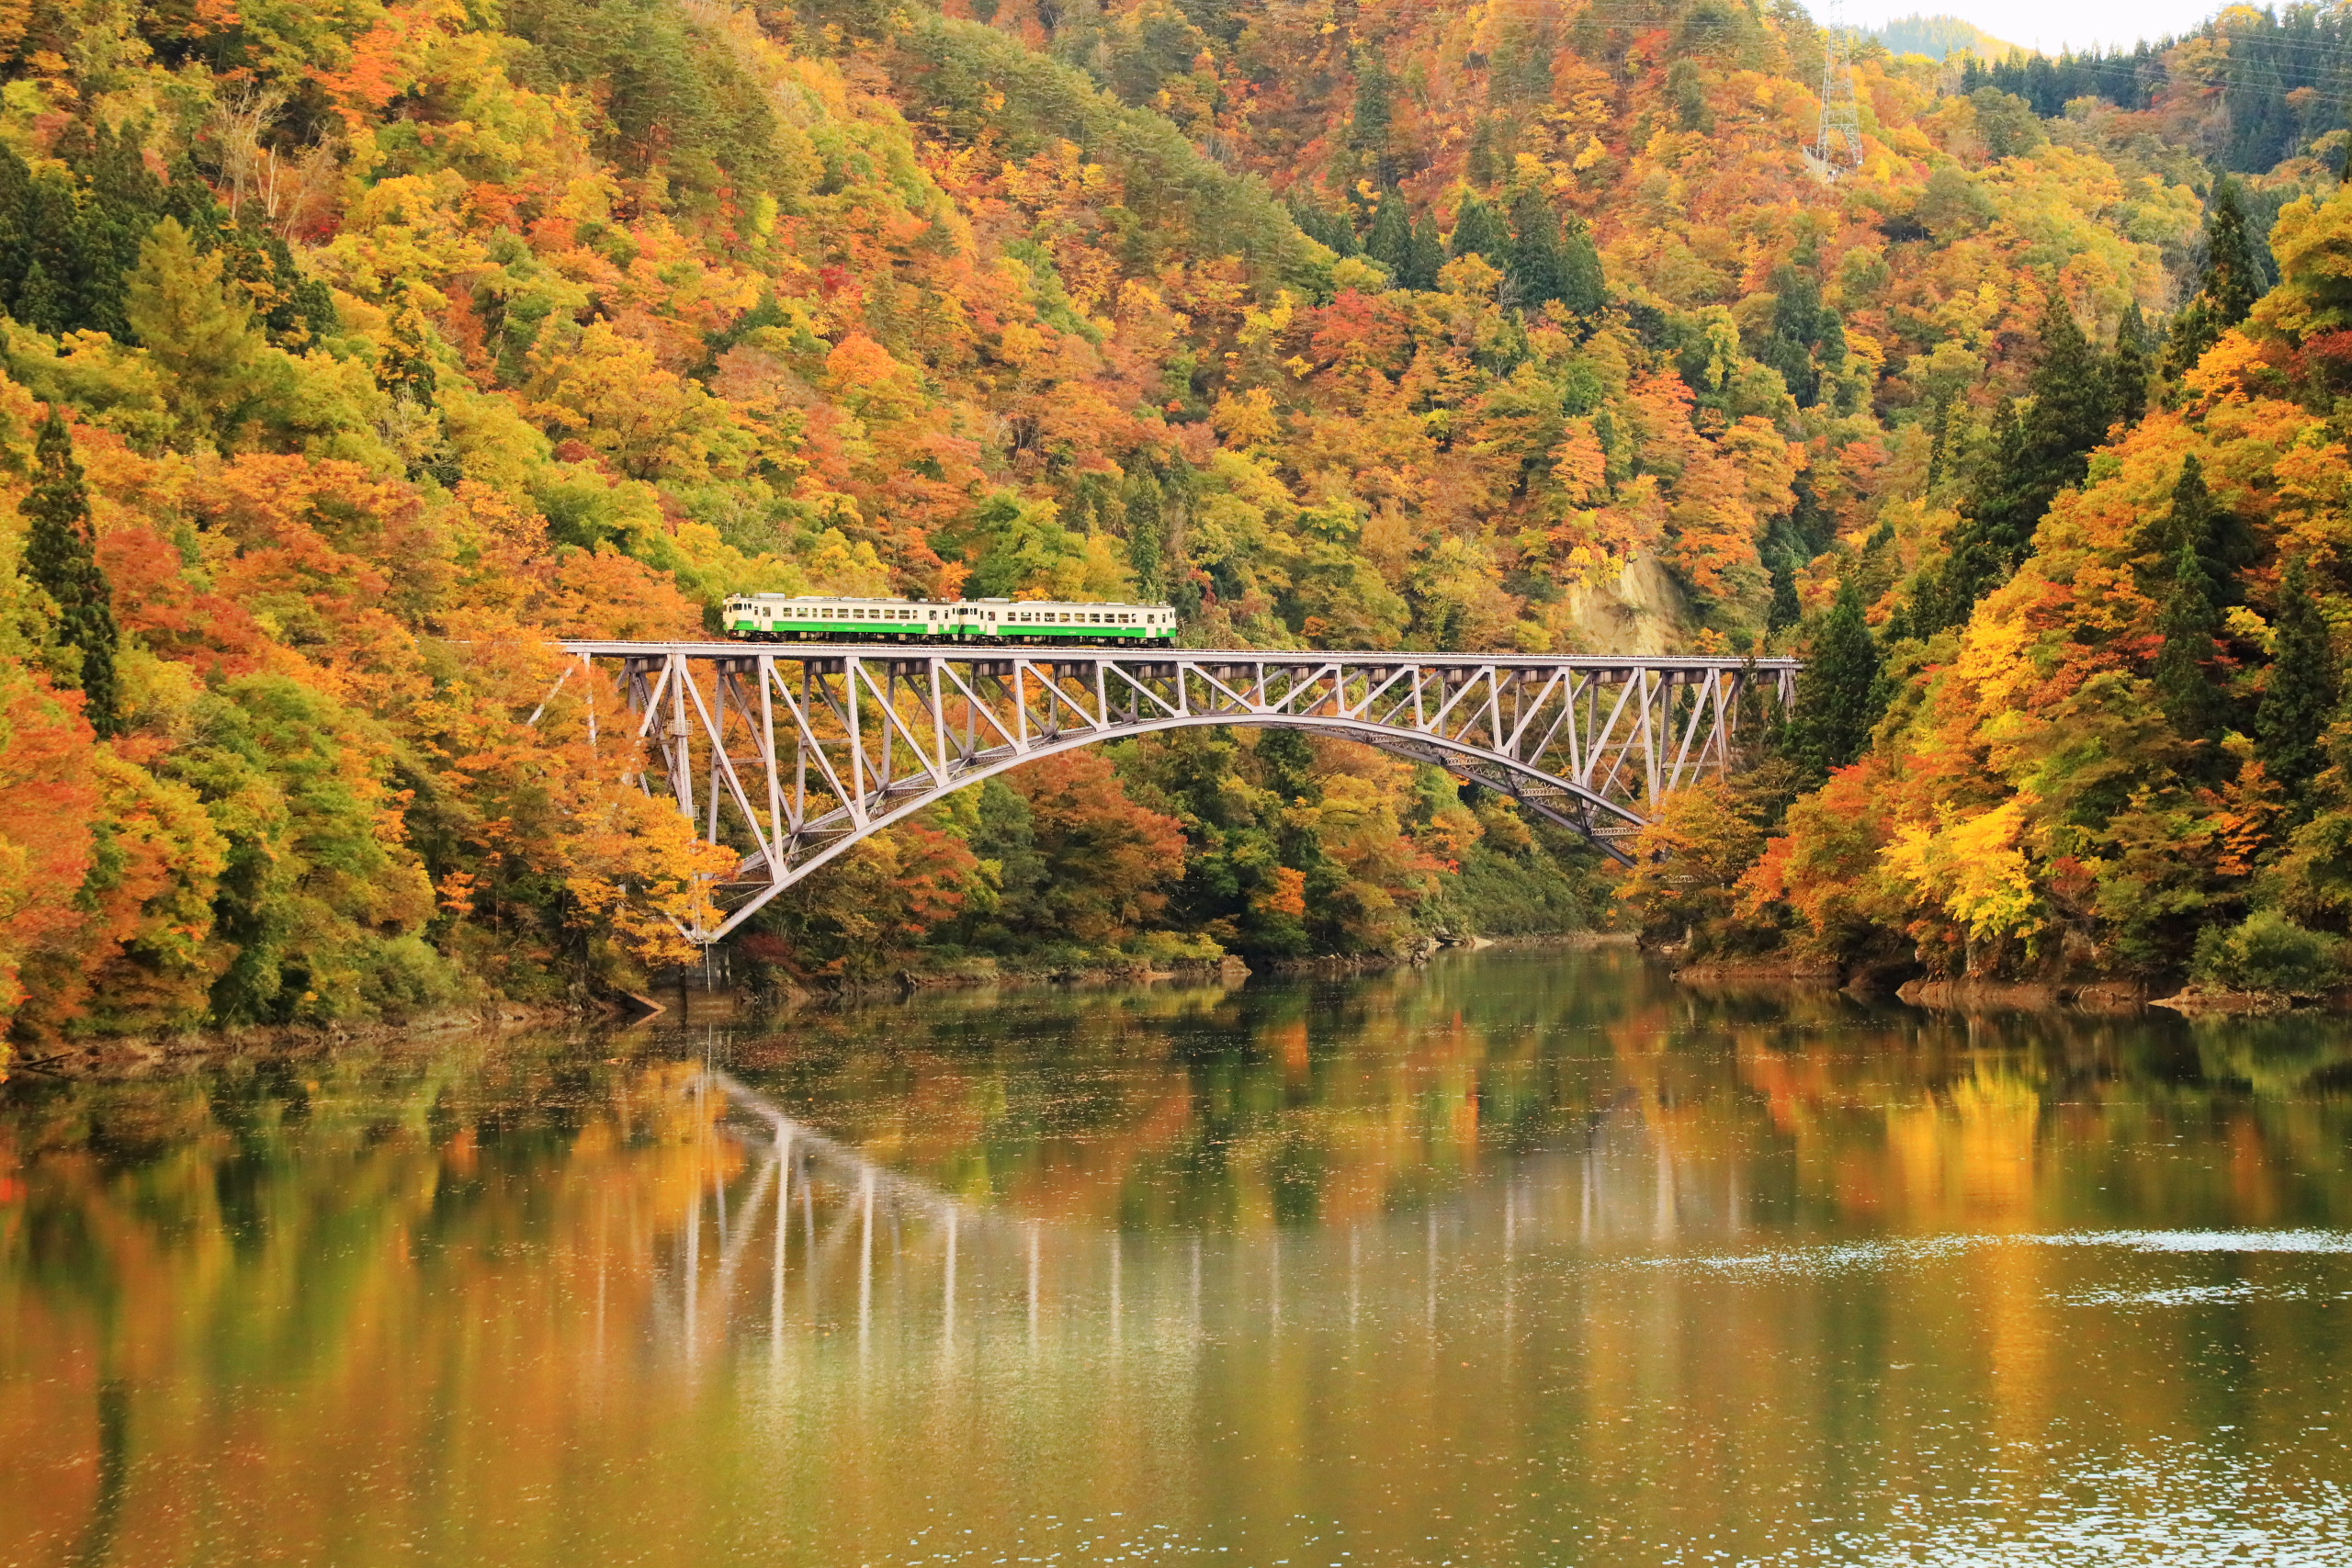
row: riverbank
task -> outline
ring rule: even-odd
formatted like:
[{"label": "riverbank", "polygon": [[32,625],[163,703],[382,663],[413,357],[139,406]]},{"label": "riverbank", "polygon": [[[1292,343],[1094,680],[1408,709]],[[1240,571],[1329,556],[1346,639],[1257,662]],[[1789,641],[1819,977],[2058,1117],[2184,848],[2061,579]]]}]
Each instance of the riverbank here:
[{"label": "riverbank", "polygon": [[2159,996],[2143,980],[2130,977],[2037,980],[1999,979],[1978,976],[1934,977],[1917,975],[1917,965],[1850,965],[1826,959],[1776,955],[1737,959],[1702,960],[1674,967],[1676,983],[1702,990],[1805,988],[1838,989],[1862,995],[1887,996],[1924,1010],[1975,1013],[2058,1011],[2129,1015],[2156,1006],[2191,1017],[2270,1016],[2292,1012],[2352,1013],[2352,988],[2309,996],[2188,985]]},{"label": "riverbank", "polygon": [[645,1014],[613,1005],[573,1007],[500,1002],[405,1018],[327,1024],[251,1025],[221,1030],[187,1031],[163,1034],[95,1036],[51,1043],[0,1060],[0,1082],[18,1074],[74,1077],[133,1077],[194,1070],[215,1061],[247,1055],[292,1057],[398,1043],[429,1043],[469,1032],[506,1033],[534,1029],[622,1026]]}]

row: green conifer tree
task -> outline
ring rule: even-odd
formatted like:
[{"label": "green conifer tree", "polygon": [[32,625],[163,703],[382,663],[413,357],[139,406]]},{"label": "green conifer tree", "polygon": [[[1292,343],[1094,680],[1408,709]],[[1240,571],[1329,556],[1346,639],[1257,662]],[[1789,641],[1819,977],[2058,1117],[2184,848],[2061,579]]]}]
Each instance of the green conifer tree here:
[{"label": "green conifer tree", "polygon": [[2256,752],[2272,775],[2300,795],[2327,763],[2323,739],[2338,705],[2341,677],[2330,629],[2310,588],[2305,563],[2300,555],[2288,562],[2273,616],[2274,648],[2255,723]]},{"label": "green conifer tree", "polygon": [[57,334],[82,324],[74,283],[82,269],[80,215],[69,175],[47,169],[32,179],[27,208],[27,276],[17,302],[17,319],[42,333]]},{"label": "green conifer tree", "polygon": [[1140,595],[1149,599],[1163,592],[1166,576],[1165,562],[1168,536],[1165,493],[1156,476],[1139,461],[1123,486],[1123,513],[1130,562]]},{"label": "green conifer tree", "polygon": [[1590,320],[1600,315],[1607,304],[1606,280],[1601,261],[1588,227],[1579,220],[1566,227],[1561,254],[1562,303],[1578,317]]},{"label": "green conifer tree", "polygon": [[1564,298],[1563,237],[1559,219],[1550,200],[1538,191],[1523,189],[1511,203],[1512,241],[1506,266],[1509,301],[1532,313],[1545,303]]},{"label": "green conifer tree", "polygon": [[228,439],[275,398],[282,396],[288,360],[272,353],[245,297],[224,281],[221,254],[200,254],[190,234],[175,220],[166,218],[152,231],[126,291],[126,313],[141,342],[167,377],[166,394],[175,410],[192,429],[212,437]]},{"label": "green conifer tree", "polygon": [[1438,285],[1438,275],[1445,257],[1433,215],[1424,214],[1412,229],[1406,256],[1406,265],[1402,278],[1405,288],[1421,291],[1434,290]]},{"label": "green conifer tree", "polygon": [[1400,287],[1410,287],[1406,282],[1412,235],[1411,219],[1400,192],[1391,188],[1381,196],[1365,243],[1365,254],[1387,270],[1391,279]]},{"label": "green conifer tree", "polygon": [[[1482,117],[1474,128],[1464,166],[1465,176],[1473,185],[1484,187],[1492,186],[1499,176],[1502,161],[1497,150],[1497,141],[1492,121]],[[1498,253],[1476,252],[1488,256],[1490,261],[1498,259]]]},{"label": "green conifer tree", "polygon": [[0,142],[0,307],[15,315],[17,302],[31,257],[30,237],[32,189],[32,170],[14,150]]},{"label": "green conifer tree", "polygon": [[2223,694],[2214,682],[2212,667],[2221,626],[2204,564],[2194,540],[2183,540],[2174,555],[2170,578],[2158,621],[2163,642],[2150,674],[2159,704],[2175,732],[2188,740],[2209,740],[2218,738],[2224,722]]},{"label": "green conifer tree", "polygon": [[1479,254],[1499,269],[1507,263],[1510,254],[1510,238],[1508,230],[1497,209],[1475,192],[1465,192],[1457,209],[1455,226],[1448,243],[1449,259],[1457,259],[1469,254]]},{"label": "green conifer tree", "polygon": [[80,232],[80,271],[75,282],[77,324],[127,341],[130,335],[124,310],[125,279],[137,262],[143,239],[165,208],[165,187],[145,164],[141,130],[133,125],[118,132],[100,122],[74,164],[85,178]]},{"label": "green conifer tree", "polygon": [[2199,292],[2210,303],[2212,319],[2219,329],[2227,330],[2244,321],[2264,291],[2263,274],[2237,183],[2225,177],[2219,181],[2206,231],[2206,258],[2200,276]]},{"label": "green conifer tree", "polygon": [[2025,537],[2060,490],[2081,482],[2087,471],[2089,454],[2105,441],[2114,419],[2110,378],[2101,356],[2086,337],[2064,299],[2054,288],[2048,296],[2040,327],[2040,353],[2029,384],[2033,415],[2024,428],[2025,440],[2020,449],[2041,502],[2026,522]]},{"label": "green conifer tree", "polygon": [[1802,617],[1802,605],[1796,587],[1794,573],[1784,559],[1778,559],[1770,567],[1771,597],[1768,607],[1767,633],[1776,634],[1799,622]]},{"label": "green conifer tree", "polygon": [[2204,254],[2197,294],[2175,321],[2163,363],[2166,377],[2175,379],[2195,366],[2224,332],[2243,321],[2264,291],[2262,271],[2236,183],[2225,177],[2216,183],[2205,228]]},{"label": "green conifer tree", "polygon": [[101,739],[117,733],[119,722],[115,659],[118,638],[109,585],[96,559],[85,481],[64,422],[52,405],[40,428],[37,442],[35,483],[19,508],[28,523],[22,570],[57,604],[59,639],[81,654],[79,675],[86,716]]},{"label": "green conifer tree", "polygon": [[1393,119],[1393,78],[1377,54],[1366,50],[1360,54],[1356,69],[1356,89],[1347,136],[1348,146],[1362,157],[1374,184],[1385,185],[1388,182],[1388,149]]},{"label": "green conifer tree", "polygon": [[1302,232],[1328,247],[1338,256],[1360,254],[1361,246],[1354,227],[1344,211],[1334,212],[1317,204],[1294,198],[1290,204],[1294,219]]},{"label": "green conifer tree", "polygon": [[1791,758],[1818,778],[1860,758],[1884,707],[1881,681],[1881,650],[1867,624],[1860,592],[1848,582],[1815,630],[1806,662],[1799,676],[1794,705],[1787,728],[1785,748]]},{"label": "green conifer tree", "polygon": [[2027,554],[2039,524],[2060,491],[2084,480],[2090,453],[2104,441],[2113,419],[2113,382],[2109,368],[2083,333],[2065,301],[2054,290],[2048,296],[2041,326],[2041,352],[2029,383],[2031,414],[2023,417],[2007,401],[2000,407],[1976,474],[1933,605],[1917,600],[1918,636],[1965,621],[1974,602],[2008,575]]},{"label": "green conifer tree", "polygon": [[2156,556],[2168,572],[2171,558],[2185,543],[2197,549],[2212,602],[2222,610],[2242,602],[2240,574],[2258,556],[2259,543],[2243,519],[2216,502],[2204,479],[2199,459],[2192,453],[2184,457],[2182,469],[2165,515],[2147,524],[2142,547]]},{"label": "green conifer tree", "polygon": [[2137,301],[2129,305],[2119,327],[2114,352],[2109,362],[2110,378],[2109,404],[2114,416],[2128,427],[2137,424],[2144,416],[2148,402],[2149,388],[2155,367],[2153,344]]},{"label": "green conifer tree", "polygon": [[54,335],[66,330],[71,312],[70,302],[40,259],[32,260],[17,293],[13,314],[27,326]]}]

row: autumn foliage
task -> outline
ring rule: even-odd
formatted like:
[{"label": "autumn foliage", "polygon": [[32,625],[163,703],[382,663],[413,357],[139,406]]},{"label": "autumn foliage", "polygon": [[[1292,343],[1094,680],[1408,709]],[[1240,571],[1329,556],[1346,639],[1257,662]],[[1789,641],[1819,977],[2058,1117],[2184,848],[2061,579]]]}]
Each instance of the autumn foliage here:
[{"label": "autumn foliage", "polygon": [[[1868,812],[1758,807],[1756,880],[1721,889],[1702,923],[1768,918],[1776,941],[1909,942],[1939,963],[2075,944],[2170,963],[2197,919],[2266,897],[2340,925],[2330,798],[2308,712],[2268,703],[2301,763],[2244,728],[2184,737],[2143,698],[2163,628],[2165,560],[2136,530],[2191,455],[2255,544],[2187,668],[2260,706],[2281,639],[2305,661],[2339,609],[2333,405],[2352,385],[2340,209],[2317,142],[2247,182],[2240,228],[2293,276],[2246,319],[2231,288],[2198,289],[2216,187],[2186,96],[2036,107],[1947,64],[1863,51],[1861,168],[1834,182],[1808,162],[1823,39],[1794,6],[1171,6],[534,0],[499,9],[366,2],[73,17],[35,7],[0,15],[0,966],[14,1037],[401,1015],[496,994],[554,999],[639,982],[684,955],[677,932],[726,859],[642,794],[614,691],[577,680],[537,722],[557,636],[695,637],[733,591],[1164,596],[1193,644],[1573,650],[1808,647],[1843,596],[1838,635],[1900,694],[1862,775],[1811,761]],[[743,933],[747,954],[800,977],[869,978],[922,961],[1086,963],[1393,950],[1441,931],[1549,931],[1598,918],[1591,854],[1436,770],[1270,731],[1171,736],[994,779],[843,856]],[[1996,495],[1985,457],[2056,440],[2018,415],[2058,320],[2102,378],[2077,401],[2119,415]],[[2160,385],[2163,322],[2191,295],[2219,341]],[[1851,749],[1883,702],[1848,691],[1833,749]],[[2308,612],[2280,605],[2286,558],[2304,562]]]}]

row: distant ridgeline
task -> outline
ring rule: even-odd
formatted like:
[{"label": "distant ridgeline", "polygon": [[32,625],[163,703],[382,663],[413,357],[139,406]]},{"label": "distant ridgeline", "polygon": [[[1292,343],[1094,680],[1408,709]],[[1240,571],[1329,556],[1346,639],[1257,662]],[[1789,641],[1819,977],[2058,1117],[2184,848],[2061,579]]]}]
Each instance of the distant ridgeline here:
[{"label": "distant ridgeline", "polygon": [[[2214,128],[2213,144],[2222,167],[2240,174],[2267,171],[2316,138],[2346,127],[2352,96],[2352,10],[2299,4],[2278,12],[2234,6],[2190,34],[2121,49],[2041,55],[2012,51],[1996,63],[1985,63],[1995,51],[1983,50],[1963,66],[1962,92],[1988,85],[2024,97],[2041,117],[2058,117],[2072,99],[2095,96],[2132,111],[2197,102]],[[2196,38],[2224,45],[2187,62],[2175,51]],[[2344,169],[2345,146],[2335,149],[2335,168]],[[2219,97],[2204,101],[2215,84]]]},{"label": "distant ridgeline", "polygon": [[1881,28],[1864,30],[1863,36],[1875,39],[1894,54],[1917,54],[1939,61],[1967,51],[1984,59],[2004,58],[2024,52],[2018,46],[1998,39],[1962,18],[1947,15],[1915,15],[1892,20]]}]

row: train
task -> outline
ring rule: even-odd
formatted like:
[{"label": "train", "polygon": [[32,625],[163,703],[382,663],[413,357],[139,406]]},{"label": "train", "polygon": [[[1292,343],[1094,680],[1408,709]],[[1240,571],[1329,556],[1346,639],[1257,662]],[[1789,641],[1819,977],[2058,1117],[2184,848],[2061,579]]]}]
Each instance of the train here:
[{"label": "train", "polygon": [[1114,646],[1173,647],[1177,628],[1175,609],[1168,604],[1038,601],[988,598],[945,602],[850,596],[752,593],[730,596],[724,604],[723,626],[727,636],[737,640],[779,642],[978,643],[1001,646]]}]

